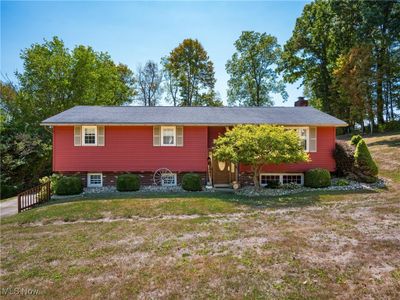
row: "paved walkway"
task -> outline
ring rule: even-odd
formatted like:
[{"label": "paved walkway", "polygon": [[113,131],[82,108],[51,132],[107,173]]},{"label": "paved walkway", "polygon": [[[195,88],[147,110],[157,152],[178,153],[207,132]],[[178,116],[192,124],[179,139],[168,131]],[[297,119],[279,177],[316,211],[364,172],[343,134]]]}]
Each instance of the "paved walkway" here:
[{"label": "paved walkway", "polygon": [[17,199],[17,197],[13,197],[8,200],[2,201],[0,203],[0,218],[12,215],[17,214],[18,210]]}]

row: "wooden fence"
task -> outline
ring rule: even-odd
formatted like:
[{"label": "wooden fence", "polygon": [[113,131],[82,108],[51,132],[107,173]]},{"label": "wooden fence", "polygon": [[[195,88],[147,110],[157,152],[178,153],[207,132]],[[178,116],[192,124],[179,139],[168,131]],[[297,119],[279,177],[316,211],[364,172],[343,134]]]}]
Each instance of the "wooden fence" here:
[{"label": "wooden fence", "polygon": [[22,211],[26,210],[46,201],[50,200],[51,196],[51,192],[50,181],[25,191],[19,194],[18,195],[18,213]]}]

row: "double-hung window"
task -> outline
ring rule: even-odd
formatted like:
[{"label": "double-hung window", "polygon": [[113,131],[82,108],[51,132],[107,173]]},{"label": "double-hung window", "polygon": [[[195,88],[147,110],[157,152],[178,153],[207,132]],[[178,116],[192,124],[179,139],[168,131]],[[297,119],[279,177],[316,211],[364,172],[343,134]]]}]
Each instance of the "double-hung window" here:
[{"label": "double-hung window", "polygon": [[176,127],[174,126],[161,126],[161,146],[176,146]]},{"label": "double-hung window", "polygon": [[296,130],[299,136],[301,143],[302,147],[303,145],[304,150],[308,152],[309,150],[309,144],[308,140],[309,134],[309,129],[307,128],[297,128]]},{"label": "double-hung window", "polygon": [[[310,152],[310,128],[308,127],[288,127],[287,130],[295,130],[297,133],[300,139],[300,143],[305,151],[308,152]],[[311,151],[314,152],[313,148]],[[313,128],[314,130],[316,129],[314,128]],[[313,142],[315,142],[314,139]]]},{"label": "double-hung window", "polygon": [[83,139],[83,145],[88,146],[93,145],[91,146],[96,146],[97,144],[97,126],[84,126],[82,127]]}]

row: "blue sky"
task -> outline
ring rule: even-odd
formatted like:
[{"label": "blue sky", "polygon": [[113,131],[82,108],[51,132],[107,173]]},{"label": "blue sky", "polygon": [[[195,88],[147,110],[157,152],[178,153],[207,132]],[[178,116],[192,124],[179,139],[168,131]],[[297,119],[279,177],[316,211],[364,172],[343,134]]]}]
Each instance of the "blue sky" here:
[{"label": "blue sky", "polygon": [[[13,2],[1,1],[1,74],[6,74],[13,79],[13,73],[17,70],[22,71],[22,62],[19,57],[20,51],[34,43],[49,39],[56,35],[63,39],[67,47],[72,48],[77,44],[89,45],[98,51],[107,51],[114,61],[126,64],[134,71],[139,63],[150,59],[159,61],[161,57],[166,55],[185,38],[198,38],[214,63],[217,82],[216,87],[225,102],[228,76],[225,71],[225,64],[234,52],[233,44],[243,30],[252,30],[275,35],[281,45],[290,37],[297,17],[299,17],[306,2],[300,1],[236,2],[81,2],[76,1],[64,2]],[[284,103],[279,95],[274,95],[275,105],[292,106],[297,97],[302,95],[302,89],[297,89],[299,84],[286,86],[290,99]]]}]

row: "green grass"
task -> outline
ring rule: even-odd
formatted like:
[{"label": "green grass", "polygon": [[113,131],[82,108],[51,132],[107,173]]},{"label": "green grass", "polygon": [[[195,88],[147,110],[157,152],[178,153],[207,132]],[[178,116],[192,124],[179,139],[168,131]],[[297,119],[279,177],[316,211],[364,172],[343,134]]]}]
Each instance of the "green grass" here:
[{"label": "green grass", "polygon": [[[94,220],[104,218],[112,219],[142,217],[146,218],[177,215],[197,215],[202,216],[212,214],[227,214],[253,210],[257,208],[273,208],[296,207],[316,205],[325,201],[330,201],[353,192],[329,191],[324,192],[309,192],[290,196],[272,197],[252,197],[238,196],[231,193],[216,192],[167,194],[160,193],[156,194],[147,194],[133,193],[125,194],[92,195],[60,200],[53,200],[37,208],[1,220],[1,224],[9,224],[16,223],[21,224],[39,222],[47,223],[57,221],[71,222],[79,220]],[[367,192],[361,191],[355,193],[362,194]]]}]

